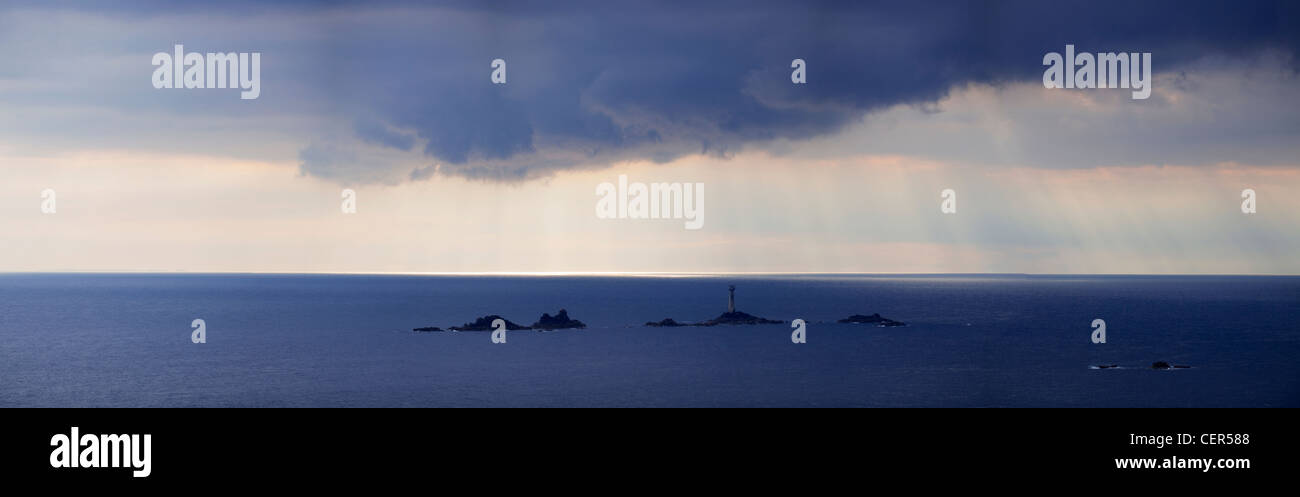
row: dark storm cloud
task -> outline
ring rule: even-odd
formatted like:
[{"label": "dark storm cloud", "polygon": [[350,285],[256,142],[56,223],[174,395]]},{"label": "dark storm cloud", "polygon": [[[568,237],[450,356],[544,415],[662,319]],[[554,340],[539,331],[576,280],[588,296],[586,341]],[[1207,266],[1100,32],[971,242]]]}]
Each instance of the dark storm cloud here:
[{"label": "dark storm cloud", "polygon": [[409,150],[414,146],[415,140],[413,136],[395,131],[377,120],[361,118],[356,120],[354,124],[354,130],[356,135],[367,143],[384,146],[400,150]]},{"label": "dark storm cloud", "polygon": [[[469,23],[433,30],[412,40],[378,30],[364,30],[360,39],[339,41],[346,51],[382,49],[384,55],[369,59],[360,74],[383,78],[389,87],[364,103],[391,125],[413,130],[425,144],[424,152],[460,174],[500,177],[496,172],[476,169],[478,161],[516,161],[511,174],[529,176],[567,163],[547,160],[554,149],[568,151],[593,162],[629,159],[670,160],[689,153],[728,155],[747,144],[780,138],[801,139],[832,133],[869,112],[892,105],[935,103],[955,85],[973,82],[994,84],[1041,78],[1041,55],[1074,42],[1081,50],[1154,52],[1163,72],[1210,53],[1245,53],[1270,48],[1295,53],[1297,9],[1293,3],[1165,2],[1060,4],[1056,2],[852,3],[740,2],[704,5],[596,4],[579,7],[538,8],[535,4],[498,4],[481,10],[464,3]],[[499,56],[508,62],[508,85],[490,85],[488,62]],[[790,84],[790,62],[797,57],[808,61],[808,84]],[[364,53],[349,53],[351,60],[366,59]],[[412,62],[429,70],[411,72]]]},{"label": "dark storm cloud", "polygon": [[[1209,54],[1239,55],[1268,50],[1282,51],[1293,65],[1300,9],[1295,2],[913,2],[594,2],[561,4],[552,2],[351,3],[302,1],[273,4],[235,2],[202,9],[161,1],[125,6],[77,2],[80,8],[130,15],[275,13],[287,16],[284,46],[296,51],[274,54],[279,60],[300,56],[317,62],[296,75],[344,112],[359,140],[405,150],[417,145],[444,173],[503,180],[531,178],[558,169],[636,159],[666,161],[688,154],[730,155],[745,146],[777,139],[806,139],[833,133],[873,111],[900,104],[928,105],[961,84],[1034,81],[1042,76],[1041,56],[1073,43],[1085,51],[1153,52],[1157,71],[1169,71]],[[364,160],[347,161],[316,147],[301,155],[305,173],[347,176],[347,167],[365,168]],[[498,57],[508,62],[508,84],[492,85],[489,62]],[[807,85],[792,85],[790,62],[799,57],[808,63]]]}]

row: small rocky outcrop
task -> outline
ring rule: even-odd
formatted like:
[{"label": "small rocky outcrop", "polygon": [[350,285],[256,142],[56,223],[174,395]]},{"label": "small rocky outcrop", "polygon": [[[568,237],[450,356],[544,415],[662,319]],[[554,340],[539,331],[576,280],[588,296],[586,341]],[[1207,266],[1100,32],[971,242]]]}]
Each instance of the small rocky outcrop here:
[{"label": "small rocky outcrop", "polygon": [[1182,369],[1187,369],[1191,366],[1181,365],[1171,365],[1170,363],[1163,361],[1155,361],[1151,366],[1152,369],[1157,370]]},{"label": "small rocky outcrop", "polygon": [[497,315],[489,315],[478,318],[474,322],[465,324],[460,326],[454,326],[449,329],[453,331],[494,331],[492,324],[495,320],[500,319],[505,320],[506,329],[511,331],[518,330],[527,330],[531,328],[520,325],[512,322]]},{"label": "small rocky outcrop", "polygon": [[543,330],[574,329],[582,329],[587,327],[583,322],[570,318],[565,309],[562,309],[553,317],[546,313],[541,316],[538,321],[531,326],[532,329]]},{"label": "small rocky outcrop", "polygon": [[872,324],[881,327],[891,327],[906,326],[905,323],[880,316],[877,312],[870,315],[866,315],[856,314],[838,321],[839,323],[856,324]]},{"label": "small rocky outcrop", "polygon": [[440,332],[444,331],[441,327],[422,327],[420,328],[414,328],[413,331],[418,332]]},{"label": "small rocky outcrop", "polygon": [[726,312],[713,319],[698,323],[697,326],[734,325],[775,324],[783,324],[786,322],[767,319],[755,316],[739,311]]},{"label": "small rocky outcrop", "polygon": [[671,318],[666,318],[662,320],[657,322],[648,322],[643,326],[652,327],[677,327],[688,326],[690,325],[677,322]]},{"label": "small rocky outcrop", "polygon": [[768,324],[785,324],[787,321],[782,321],[772,320],[755,316],[738,311],[724,313],[715,318],[704,321],[692,323],[684,323],[678,322],[671,318],[667,318],[657,322],[647,322],[643,326],[654,327],[712,326],[723,325],[745,325]]}]

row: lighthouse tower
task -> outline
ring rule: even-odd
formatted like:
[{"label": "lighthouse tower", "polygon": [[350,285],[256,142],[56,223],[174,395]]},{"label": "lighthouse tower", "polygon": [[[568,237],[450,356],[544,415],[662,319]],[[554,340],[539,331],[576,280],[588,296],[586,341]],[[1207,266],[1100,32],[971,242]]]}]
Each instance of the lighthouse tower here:
[{"label": "lighthouse tower", "polygon": [[729,285],[729,295],[727,311],[729,313],[735,313],[735,304],[734,299],[735,285]]}]

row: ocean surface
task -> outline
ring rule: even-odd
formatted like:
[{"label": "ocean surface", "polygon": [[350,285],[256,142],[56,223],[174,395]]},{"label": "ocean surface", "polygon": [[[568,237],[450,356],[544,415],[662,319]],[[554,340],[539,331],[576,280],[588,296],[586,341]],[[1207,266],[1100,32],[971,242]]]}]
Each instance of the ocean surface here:
[{"label": "ocean surface", "polygon": [[[1052,406],[1300,407],[1300,277],[1172,276],[810,276],[570,277],[173,274],[0,274],[0,406]],[[526,325],[562,308],[589,325],[586,330],[508,332],[506,344],[492,344],[489,332],[414,333],[412,327],[458,325],[492,313]],[[727,285],[736,284],[737,310],[776,320],[805,319],[807,344],[792,344],[789,325],[648,328],[641,324],[670,317],[682,322],[708,320],[726,311]],[[835,323],[848,315],[874,313],[907,323],[907,327],[887,328]],[[1091,344],[1092,320],[1106,321],[1107,344]],[[206,344],[191,344],[192,320],[206,321]],[[1151,371],[1154,360],[1191,366],[1182,370]],[[1123,368],[1098,370],[1098,364],[1117,364]]]}]

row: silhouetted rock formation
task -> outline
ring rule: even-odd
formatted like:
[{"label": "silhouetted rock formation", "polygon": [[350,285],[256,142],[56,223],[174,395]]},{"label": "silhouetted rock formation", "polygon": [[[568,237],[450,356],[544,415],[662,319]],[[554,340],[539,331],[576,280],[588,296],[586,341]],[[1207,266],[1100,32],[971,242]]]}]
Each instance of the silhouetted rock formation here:
[{"label": "silhouetted rock formation", "polygon": [[671,318],[666,318],[657,322],[647,322],[643,326],[652,327],[672,327],[695,326],[738,325],[773,324],[784,324],[787,322],[767,319],[755,316],[739,311],[727,312],[713,319],[694,323],[681,323],[676,321]]},{"label": "silhouetted rock formation", "polygon": [[1097,369],[1106,369],[1119,368],[1119,366],[1117,365],[1112,364],[1110,365],[1098,365],[1094,367]]},{"label": "silhouetted rock formation", "polygon": [[874,324],[879,327],[886,327],[905,326],[905,323],[882,317],[876,312],[869,316],[858,314],[853,315],[838,321],[840,323],[863,324]]},{"label": "silhouetted rock formation", "polygon": [[773,324],[784,324],[784,321],[771,320],[755,316],[739,311],[726,312],[711,320],[702,322],[695,324],[698,326],[734,325]]},{"label": "silhouetted rock formation", "polygon": [[688,326],[690,325],[677,322],[671,318],[666,318],[658,322],[648,322],[643,326],[652,327],[677,327]]},{"label": "silhouetted rock formation", "polygon": [[786,322],[766,319],[735,310],[735,286],[731,284],[728,288],[728,298],[727,311],[713,319],[696,323],[683,324],[667,318],[657,323],[648,321],[644,326],[659,327],[698,326],[733,325],[774,324],[782,324]]},{"label": "silhouetted rock formation", "polygon": [[413,331],[418,332],[440,332],[445,331],[438,327],[422,327],[420,328],[414,328]]},{"label": "silhouetted rock formation", "polygon": [[1180,369],[1187,369],[1191,366],[1181,365],[1172,365],[1167,362],[1163,361],[1157,361],[1152,364],[1151,368],[1157,370]]},{"label": "silhouetted rock formation", "polygon": [[450,330],[455,331],[494,331],[491,324],[497,319],[501,319],[505,321],[506,329],[511,331],[516,330],[527,330],[531,328],[519,325],[503,318],[497,315],[489,315],[477,319],[471,323],[467,323],[458,327],[451,327]]},{"label": "silhouetted rock formation", "polygon": [[545,313],[540,317],[538,321],[531,326],[531,328],[540,330],[577,329],[586,328],[585,324],[578,320],[570,319],[565,309],[562,309],[553,317]]}]

